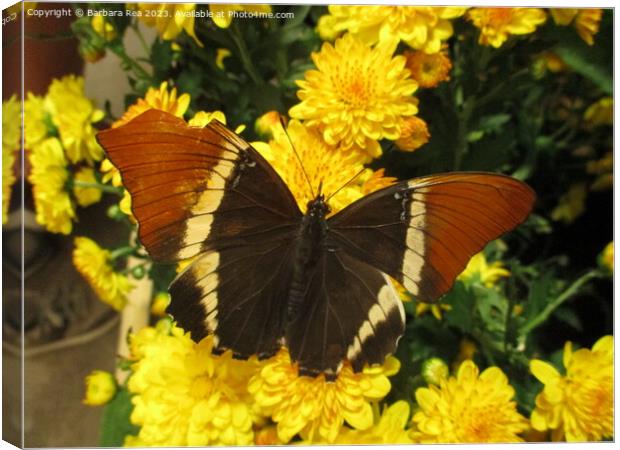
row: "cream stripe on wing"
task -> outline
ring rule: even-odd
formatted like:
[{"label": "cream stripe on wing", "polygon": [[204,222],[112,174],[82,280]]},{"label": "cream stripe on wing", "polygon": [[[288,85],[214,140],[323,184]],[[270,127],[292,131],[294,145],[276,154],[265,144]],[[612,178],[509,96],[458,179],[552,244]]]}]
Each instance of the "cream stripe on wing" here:
[{"label": "cream stripe on wing", "polygon": [[[411,196],[411,202],[409,208],[409,221],[406,238],[407,248],[403,256],[402,274],[407,275],[403,279],[403,285],[412,295],[419,295],[419,290],[418,283],[420,282],[424,264],[425,250],[425,237],[424,230],[426,225],[425,220],[426,213],[425,198],[424,194],[416,193]],[[410,186],[415,184],[413,181]]]},{"label": "cream stripe on wing", "polygon": [[[190,269],[195,280],[198,280],[197,285],[201,292],[201,298],[200,302],[204,309],[206,319],[205,324],[208,331],[214,333],[218,325],[217,314],[218,300],[218,293],[217,288],[219,284],[219,277],[217,273],[217,269],[219,265],[219,252],[213,251],[208,254],[200,258],[192,265]],[[214,335],[214,345],[216,345],[217,338]]]},{"label": "cream stripe on wing", "polygon": [[347,360],[352,361],[361,353],[364,342],[373,335],[373,329],[388,318],[390,312],[397,308],[403,324],[405,320],[405,311],[399,296],[393,284],[387,275],[382,274],[386,283],[381,288],[377,296],[377,302],[370,309],[368,313],[368,319],[363,322],[352,342],[347,349]]},{"label": "cream stripe on wing", "polygon": [[178,254],[179,259],[189,258],[199,252],[203,242],[209,236],[213,220],[213,213],[217,210],[220,205],[224,195],[226,183],[235,167],[230,161],[223,160],[213,167],[211,176],[206,183],[206,188],[198,197],[196,202],[189,212],[190,216],[186,221],[182,247]]}]

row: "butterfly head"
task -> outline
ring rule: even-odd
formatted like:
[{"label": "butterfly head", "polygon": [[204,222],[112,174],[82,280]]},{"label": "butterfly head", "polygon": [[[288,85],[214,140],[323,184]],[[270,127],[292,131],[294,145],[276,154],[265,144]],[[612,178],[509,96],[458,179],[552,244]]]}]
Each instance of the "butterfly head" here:
[{"label": "butterfly head", "polygon": [[320,218],[324,218],[332,211],[328,204],[325,198],[324,194],[319,194],[316,198],[308,202],[307,207],[307,215],[311,217]]}]

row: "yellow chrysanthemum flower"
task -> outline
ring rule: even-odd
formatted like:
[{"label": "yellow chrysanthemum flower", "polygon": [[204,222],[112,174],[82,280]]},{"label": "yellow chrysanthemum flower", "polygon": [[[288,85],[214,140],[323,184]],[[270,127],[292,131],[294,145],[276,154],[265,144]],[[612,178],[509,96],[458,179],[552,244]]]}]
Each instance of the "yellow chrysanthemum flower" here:
[{"label": "yellow chrysanthemum flower", "polygon": [[401,135],[395,142],[396,146],[403,151],[414,151],[429,141],[430,135],[427,125],[425,121],[416,116],[412,116],[407,118],[403,121],[403,125],[401,129]]},{"label": "yellow chrysanthemum flower", "polygon": [[366,430],[355,430],[345,427],[341,429],[334,443],[338,445],[347,444],[360,445],[377,444],[409,444],[413,443],[406,429],[410,412],[409,404],[406,401],[400,400],[391,405],[384,407],[383,413],[379,416],[378,406],[374,403],[374,425]]},{"label": "yellow chrysanthemum flower", "polygon": [[468,12],[467,17],[480,31],[479,43],[483,45],[489,45],[498,48],[508,39],[509,35],[519,35],[528,34],[534,32],[537,26],[542,25],[546,20],[546,15],[543,9],[537,8],[471,8]]},{"label": "yellow chrysanthemum flower", "polygon": [[531,360],[530,368],[535,377],[544,384],[544,389],[536,398],[536,407],[531,416],[532,426],[538,431],[552,430],[552,441],[599,441],[605,438],[613,437],[613,422],[614,418],[613,407],[614,400],[613,371],[613,336],[608,335],[599,339],[591,349],[584,348],[573,352],[571,343],[567,342],[564,348],[563,359],[566,375],[562,376],[552,365],[540,360]]},{"label": "yellow chrysanthemum flower", "polygon": [[126,276],[115,271],[112,265],[112,254],[107,250],[101,248],[91,239],[84,237],[76,237],[74,241],[75,247],[73,253],[73,261],[74,265],[78,271],[86,280],[101,300],[119,312],[124,307],[127,302],[127,295],[133,287],[129,280]]},{"label": "yellow chrysanthemum flower", "polygon": [[600,191],[613,188],[613,152],[608,150],[601,159],[589,161],[586,165],[586,172],[597,176],[595,180],[591,183],[590,188],[593,191]]},{"label": "yellow chrysanthemum flower", "polygon": [[449,75],[452,65],[450,58],[443,52],[437,52],[432,54],[428,54],[422,51],[415,51],[413,52],[405,52],[404,55],[407,60],[406,66],[411,72],[412,78],[417,81],[420,87],[425,88],[434,88],[444,81],[449,80]]},{"label": "yellow chrysanthemum flower", "polygon": [[429,53],[434,53],[439,51],[443,42],[450,38],[454,32],[450,20],[462,16],[467,9],[463,7],[401,6],[341,6],[329,5],[329,14],[320,18],[318,25],[318,32],[324,40],[332,40],[342,32],[346,30],[368,45],[380,42],[393,41],[397,42],[401,40],[411,47]]},{"label": "yellow chrysanthemum flower", "polygon": [[593,127],[603,125],[613,125],[613,97],[603,97],[589,106],[584,113],[584,120],[588,126]]},{"label": "yellow chrysanthemum flower", "polygon": [[97,142],[95,136],[96,131],[92,125],[104,118],[104,112],[95,108],[94,102],[84,96],[84,78],[73,75],[69,75],[59,79],[54,79],[49,87],[45,100],[45,108],[49,113],[54,124],[57,128],[68,159],[72,164],[81,161],[85,161],[89,164],[102,159],[103,151]]},{"label": "yellow chrysanthemum flower", "polygon": [[456,375],[440,381],[439,387],[431,385],[427,388],[418,388],[414,394],[420,409],[413,417],[410,435],[415,442],[424,443],[459,443],[520,442],[524,440],[518,435],[528,429],[528,421],[517,412],[516,403],[513,399],[515,392],[508,382],[506,375],[497,367],[490,367],[479,374],[479,368],[471,361],[465,361],[459,368]]},{"label": "yellow chrysanthemum flower", "polygon": [[36,220],[39,224],[44,225],[48,231],[68,235],[72,229],[72,221],[76,216],[73,204],[66,189],[66,185],[69,177],[67,169],[67,161],[60,141],[56,138],[48,138],[33,148],[28,155],[31,168],[28,179],[31,184],[35,204]]},{"label": "yellow chrysanthemum flower", "polygon": [[111,373],[106,371],[96,370],[87,375],[85,379],[86,388],[85,397],[82,401],[83,404],[94,406],[102,405],[107,403],[115,396],[117,389],[117,385],[116,381]]},{"label": "yellow chrysanthemum flower", "polygon": [[196,3],[137,3],[130,6],[143,13],[138,18],[146,25],[150,27],[155,27],[162,40],[174,40],[183,31],[193,38],[198,46],[203,47],[203,45],[196,36],[194,28],[195,24],[195,18],[194,14],[196,7]]},{"label": "yellow chrysanthemum flower", "polygon": [[[313,199],[322,183],[322,192],[328,196],[342,188],[329,202],[333,214],[368,193],[369,186],[376,189],[393,183],[393,179],[385,177],[373,177],[370,168],[345,187],[342,187],[363,169],[363,156],[356,152],[343,152],[340,148],[327,144],[316,129],[308,127],[296,120],[292,120],[287,126],[288,138],[282,127],[272,127],[273,139],[268,143],[256,142],[252,144],[272,166],[288,186],[302,211],[306,210],[308,202]],[[309,187],[304,170],[309,178],[312,188]],[[291,142],[300,158],[301,164],[295,154]]]},{"label": "yellow chrysanthemum flower", "polygon": [[587,195],[587,187],[586,183],[575,183],[569,187],[569,191],[560,197],[558,204],[551,212],[551,218],[555,221],[561,221],[566,224],[570,224],[582,214],[585,210],[585,202]]},{"label": "yellow chrysanthemum flower", "polygon": [[473,360],[474,356],[478,351],[477,347],[475,342],[467,338],[462,338],[459,344],[459,351],[455,359],[451,365],[452,371],[457,371],[462,363],[468,360]]},{"label": "yellow chrysanthemum flower", "polygon": [[[95,187],[86,187],[74,186],[73,191],[78,205],[85,207],[89,206],[100,201],[102,196],[102,191]],[[74,174],[74,182],[91,183],[97,183],[93,167],[82,167]]]},{"label": "yellow chrysanthemum flower", "polygon": [[8,211],[12,187],[16,179],[14,172],[14,165],[17,158],[17,154],[21,146],[21,105],[15,94],[9,99],[2,102],[2,204],[2,224],[6,223],[8,219]]},{"label": "yellow chrysanthemum flower", "polygon": [[315,378],[298,375],[297,364],[292,364],[287,350],[283,348],[272,358],[266,361],[261,369],[250,381],[248,387],[261,411],[277,423],[278,436],[283,442],[288,442],[299,433],[306,442],[321,442],[334,443],[345,421],[354,429],[365,430],[373,425],[373,414],[370,402],[381,400],[389,391],[391,387],[388,377],[396,373],[400,365],[396,358],[389,356],[382,366],[366,367],[361,373],[354,373],[350,365],[346,362],[334,382],[327,382],[323,374]]},{"label": "yellow chrysanthemum flower", "polygon": [[130,106],[120,119],[116,121],[112,124],[112,129],[125,124],[146,111],[150,109],[156,109],[164,111],[174,115],[182,119],[189,106],[190,100],[189,94],[182,94],[177,99],[177,91],[175,87],[169,91],[167,82],[162,82],[159,88],[149,88],[144,98],[138,99],[137,102]]},{"label": "yellow chrysanthemum flower", "polygon": [[32,149],[41,142],[48,136],[48,127],[45,120],[52,121],[45,109],[45,101],[43,97],[37,96],[29,92],[24,103],[24,144],[26,149]]},{"label": "yellow chrysanthemum flower", "polygon": [[326,142],[330,145],[338,145],[344,150],[354,149],[365,152],[371,158],[377,157],[382,153],[378,141],[384,138],[394,140],[400,137],[404,119],[417,113],[417,100],[412,96],[418,85],[410,76],[409,70],[405,68],[406,59],[401,55],[393,57],[394,44],[379,44],[372,49],[348,33],[333,45],[324,43],[320,52],[311,54],[317,70],[306,71],[304,80],[296,81],[299,87],[298,96],[302,101],[289,110],[291,117],[305,120],[305,125],[320,127]]},{"label": "yellow chrysanthemum flower", "polygon": [[108,21],[104,16],[94,16],[91,20],[91,26],[95,32],[105,40],[109,42],[113,40],[117,37],[117,32],[113,24]]},{"label": "yellow chrysanthemum flower", "polygon": [[253,4],[255,5],[248,4],[244,5],[240,4],[209,4],[209,10],[212,14],[211,18],[216,25],[221,28],[228,28],[237,13],[244,12],[252,14],[270,13],[272,10],[271,6],[266,4]]},{"label": "yellow chrysanthemum flower", "polygon": [[603,251],[600,256],[600,263],[609,273],[613,273],[614,269],[614,244],[611,240],[605,247]]},{"label": "yellow chrysanthemum flower", "polygon": [[218,48],[216,51],[215,63],[218,68],[222,70],[226,69],[225,68],[224,63],[224,59],[232,55],[231,51],[229,49],[225,48]]},{"label": "yellow chrysanthemum flower", "polygon": [[421,369],[421,374],[427,384],[431,384],[439,386],[441,382],[447,379],[449,375],[449,366],[440,358],[435,357],[425,360]]},{"label": "yellow chrysanthemum flower", "polygon": [[570,8],[550,8],[550,12],[556,24],[565,26],[572,24],[576,29],[579,36],[589,45],[593,45],[594,41],[593,36],[598,33],[603,12],[602,9],[594,8],[586,8],[582,9]]},{"label": "yellow chrysanthemum flower", "polygon": [[451,310],[452,306],[448,304],[444,303],[432,303],[418,302],[416,305],[415,312],[416,318],[430,311],[434,317],[438,320],[442,320],[444,311],[446,312]]},{"label": "yellow chrysanthemum flower", "polygon": [[468,283],[479,281],[488,288],[495,286],[500,278],[509,277],[511,273],[503,267],[503,263],[500,261],[496,261],[490,264],[487,263],[486,257],[482,251],[472,257],[465,269],[458,277],[458,279]]},{"label": "yellow chrysanthemum flower", "polygon": [[272,110],[274,111],[269,111],[260,116],[255,122],[254,129],[259,136],[266,138],[270,138],[273,136],[273,132],[274,128],[278,128],[281,126],[280,119],[280,115],[278,111]]},{"label": "yellow chrysanthemum flower", "polygon": [[166,309],[169,305],[171,300],[171,295],[167,292],[160,292],[155,295],[152,302],[150,312],[155,316],[162,317],[166,317]]},{"label": "yellow chrysanthemum flower", "polygon": [[146,327],[130,337],[132,356],[136,362],[132,364],[132,374],[128,381],[128,390],[133,393],[132,402],[134,406],[130,419],[132,423],[141,427],[137,437],[128,437],[124,445],[162,446],[250,445],[254,439],[252,424],[259,419],[253,410],[252,397],[247,390],[248,379],[260,368],[256,360],[242,361],[234,360],[229,351],[218,357],[212,354],[213,339],[210,335],[197,344],[180,328],[173,326],[169,330]]}]

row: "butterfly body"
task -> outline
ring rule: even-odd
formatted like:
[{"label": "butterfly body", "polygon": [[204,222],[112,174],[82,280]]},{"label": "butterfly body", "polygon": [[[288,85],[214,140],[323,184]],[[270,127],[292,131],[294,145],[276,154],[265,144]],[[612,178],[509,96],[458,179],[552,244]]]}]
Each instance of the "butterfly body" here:
[{"label": "butterfly body", "polygon": [[170,288],[172,301],[168,311],[196,342],[212,333],[215,354],[230,350],[236,358],[271,357],[284,345],[302,375],[335,377],[346,362],[357,372],[367,364],[381,364],[394,351],[405,326],[404,308],[392,280],[396,280],[420,301],[434,302],[447,292],[470,258],[488,243],[522,222],[530,212],[535,196],[528,186],[507,176],[484,173],[449,173],[408,180],[373,192],[332,215],[324,195],[318,194],[303,214],[288,187],[266,160],[245,141],[216,121],[200,129],[162,111],[150,110],[120,128],[99,133],[98,138],[113,163],[120,169],[124,184],[132,196],[132,210],[139,223],[139,238],[155,261],[169,262],[191,257],[196,259],[174,281]]}]

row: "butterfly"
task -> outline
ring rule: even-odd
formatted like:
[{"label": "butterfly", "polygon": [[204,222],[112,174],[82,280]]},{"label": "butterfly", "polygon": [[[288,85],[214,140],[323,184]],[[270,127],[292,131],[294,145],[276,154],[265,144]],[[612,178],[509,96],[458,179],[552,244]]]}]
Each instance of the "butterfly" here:
[{"label": "butterfly", "polygon": [[268,358],[286,345],[301,375],[317,376],[322,373],[332,381],[347,360],[357,372],[366,365],[381,364],[389,353],[393,353],[406,325],[403,305],[391,279],[398,281],[419,301],[434,302],[448,291],[471,257],[496,238],[523,222],[531,210],[536,196],[529,186],[508,176],[485,173],[447,173],[404,181],[371,193],[329,217],[330,208],[325,196],[319,192],[303,214],[289,188],[267,161],[250,144],[215,120],[202,128],[189,126],[185,121],[161,110],[149,110],[121,127],[100,132],[97,137],[112,163],[117,167],[132,198],[132,211],[138,222],[138,237],[155,262],[170,262],[196,258],[170,285],[171,302],[168,311],[196,342],[212,333],[216,355],[231,349],[235,358]]}]

